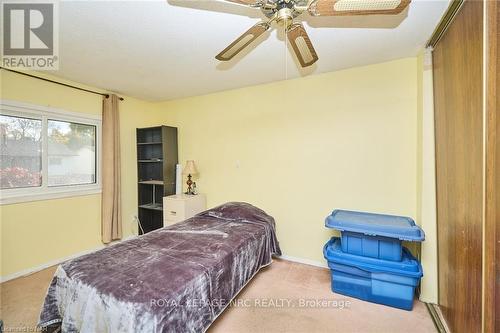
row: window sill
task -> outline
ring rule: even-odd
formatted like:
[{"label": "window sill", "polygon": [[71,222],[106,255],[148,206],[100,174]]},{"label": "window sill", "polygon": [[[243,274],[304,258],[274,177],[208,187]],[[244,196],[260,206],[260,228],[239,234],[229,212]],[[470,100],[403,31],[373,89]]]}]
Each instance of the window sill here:
[{"label": "window sill", "polygon": [[99,194],[102,192],[101,188],[96,186],[82,188],[74,189],[76,188],[68,189],[58,189],[41,193],[33,193],[34,191],[28,194],[26,193],[19,193],[7,196],[3,195],[0,196],[0,205],[6,205],[29,202],[51,200],[56,199],[67,198],[97,194]]}]

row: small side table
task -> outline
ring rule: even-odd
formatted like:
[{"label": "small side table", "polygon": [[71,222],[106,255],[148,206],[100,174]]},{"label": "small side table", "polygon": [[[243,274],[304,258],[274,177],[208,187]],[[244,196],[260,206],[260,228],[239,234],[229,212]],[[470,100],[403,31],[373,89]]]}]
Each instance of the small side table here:
[{"label": "small side table", "polygon": [[190,195],[182,194],[180,195],[175,195],[167,196],[163,198],[163,208],[164,216],[163,225],[165,226],[180,222],[185,220],[205,210],[206,210],[206,198],[204,194]]}]

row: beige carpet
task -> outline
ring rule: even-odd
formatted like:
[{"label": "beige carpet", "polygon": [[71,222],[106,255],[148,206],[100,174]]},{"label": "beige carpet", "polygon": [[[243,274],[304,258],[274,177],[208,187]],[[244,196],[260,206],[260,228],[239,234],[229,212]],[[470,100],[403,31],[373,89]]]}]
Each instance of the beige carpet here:
[{"label": "beige carpet", "polygon": [[[263,269],[246,287],[239,295],[233,306],[226,309],[207,332],[213,333],[218,332],[338,332],[437,332],[424,304],[416,301],[411,312],[370,303],[332,293],[330,289],[330,275],[328,270],[276,259],[271,266]],[[6,330],[11,329],[28,329],[34,327],[47,288],[55,268],[53,267],[31,275],[1,284],[1,314]]]}]

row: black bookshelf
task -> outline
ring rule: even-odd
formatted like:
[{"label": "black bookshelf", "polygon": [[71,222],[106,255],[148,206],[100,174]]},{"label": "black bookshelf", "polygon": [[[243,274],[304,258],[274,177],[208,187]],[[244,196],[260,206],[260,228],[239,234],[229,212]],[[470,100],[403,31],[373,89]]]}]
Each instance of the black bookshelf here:
[{"label": "black bookshelf", "polygon": [[159,127],[139,128],[136,129],[137,149],[138,191],[138,217],[141,224],[139,227],[139,235],[163,227],[163,197],[175,194],[176,173],[175,169],[178,162],[177,128],[166,126],[157,126]]}]

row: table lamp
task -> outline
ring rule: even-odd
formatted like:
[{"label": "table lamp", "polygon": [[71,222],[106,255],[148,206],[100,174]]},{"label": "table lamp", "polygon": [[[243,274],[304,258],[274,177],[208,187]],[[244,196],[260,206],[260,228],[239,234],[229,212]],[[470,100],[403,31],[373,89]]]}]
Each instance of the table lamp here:
[{"label": "table lamp", "polygon": [[193,190],[191,186],[193,183],[191,179],[192,175],[194,175],[198,174],[198,171],[195,164],[194,160],[188,160],[183,170],[183,175],[187,175],[188,178],[187,183],[188,186],[186,194],[190,195],[194,195]]}]

